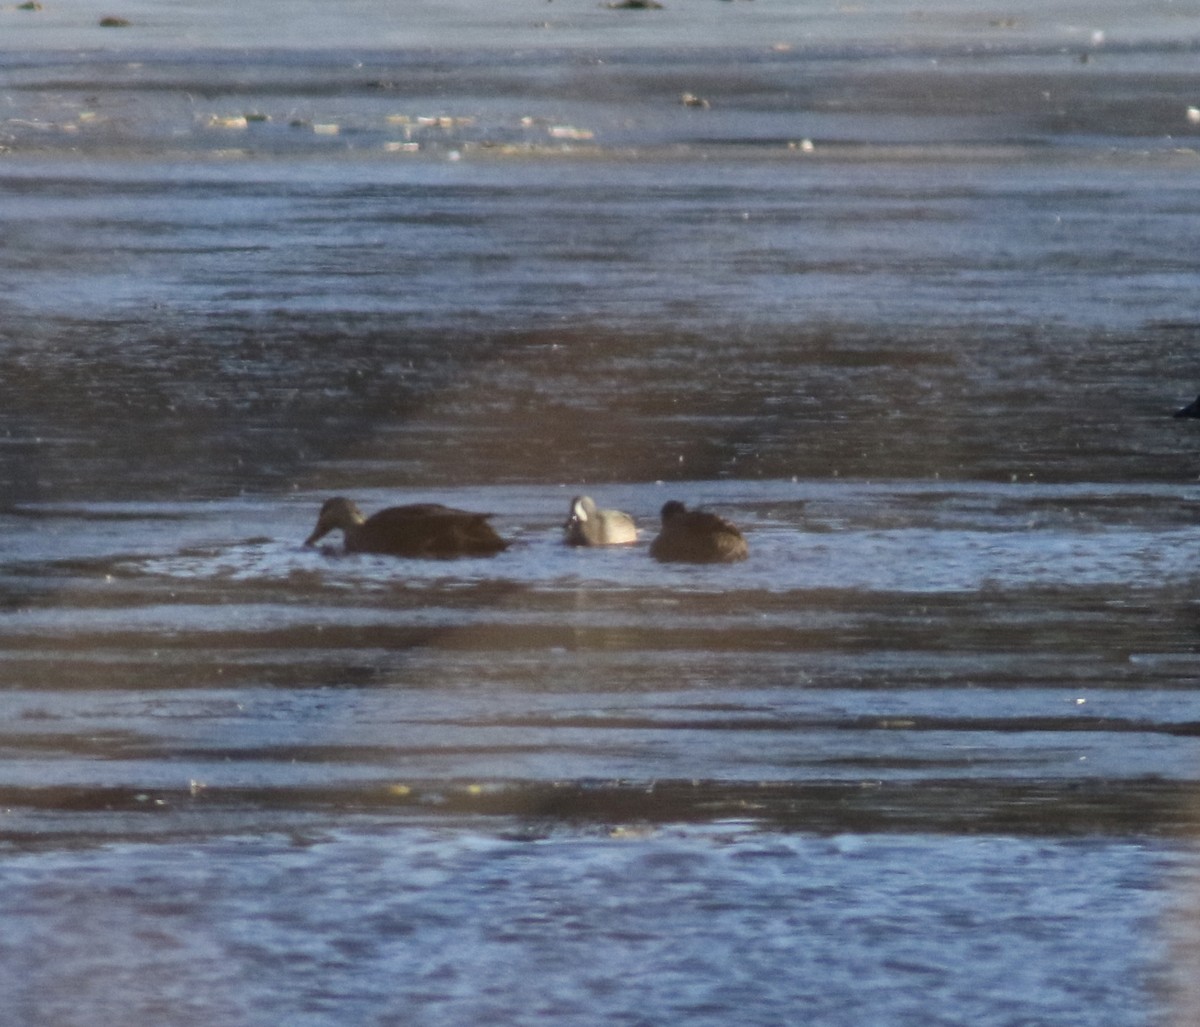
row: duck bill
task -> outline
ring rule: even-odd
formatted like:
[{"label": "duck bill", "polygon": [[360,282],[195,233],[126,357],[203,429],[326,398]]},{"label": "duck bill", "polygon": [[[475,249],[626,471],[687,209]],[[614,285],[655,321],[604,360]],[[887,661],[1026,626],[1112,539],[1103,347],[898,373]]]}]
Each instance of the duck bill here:
[{"label": "duck bill", "polygon": [[329,529],[318,525],[311,535],[302,543],[306,547],[311,547],[328,533]]}]

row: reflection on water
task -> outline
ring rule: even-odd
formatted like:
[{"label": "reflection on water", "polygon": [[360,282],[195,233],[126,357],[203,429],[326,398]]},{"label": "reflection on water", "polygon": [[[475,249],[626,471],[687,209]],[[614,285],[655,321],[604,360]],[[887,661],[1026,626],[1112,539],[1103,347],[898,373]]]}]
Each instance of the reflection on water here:
[{"label": "reflection on water", "polygon": [[[687,30],[674,12],[584,11],[559,0],[536,56],[478,49],[357,50],[358,7],[323,49],[230,53],[163,39],[180,14],[130,5],[130,50],[94,50],[57,11],[28,33],[32,48],[0,70],[0,907],[1,1003],[24,1023],[780,1023],[1158,1024],[1173,1000],[1189,1024],[1197,773],[1196,428],[1169,415],[1194,395],[1196,174],[1190,55],[1157,13],[1119,39],[1078,19],[891,11],[851,47],[832,27],[852,11],[812,17],[808,44],[796,37],[794,4],[714,4]],[[303,548],[321,502],[339,493],[373,509],[427,499],[487,511],[513,547],[493,559],[427,563]],[[672,498],[720,511],[746,532],[751,558],[731,567],[660,566],[646,553],[663,501]],[[644,534],[634,547],[580,551],[560,542],[569,499],[582,490],[637,517]],[[650,49],[635,33],[660,12],[667,45],[738,15],[725,50]],[[452,3],[442,16],[479,32],[493,23]],[[577,49],[593,27],[613,48]]]}]

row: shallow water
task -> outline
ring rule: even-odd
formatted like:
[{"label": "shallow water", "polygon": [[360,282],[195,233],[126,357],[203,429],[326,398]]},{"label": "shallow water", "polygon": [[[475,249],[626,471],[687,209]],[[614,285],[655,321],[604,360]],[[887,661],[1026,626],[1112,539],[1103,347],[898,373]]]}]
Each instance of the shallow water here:
[{"label": "shallow water", "polygon": [[[1127,938],[1148,928],[1144,897],[1156,887],[1144,850],[1127,842],[1048,845],[1022,838],[764,835],[716,823],[615,840],[581,832],[530,838],[415,824],[401,832],[353,831],[297,838],[270,835],[203,841],[181,854],[160,846],[120,845],[103,859],[93,850],[14,856],[6,876],[24,895],[16,911],[6,902],[6,932],[25,929],[28,945],[10,964],[37,980],[41,961],[50,953],[68,964],[55,993],[42,995],[10,974],[2,987],[7,1007],[34,1022],[72,1022],[81,996],[104,1023],[131,1013],[185,1023],[258,1023],[277,1015],[295,1023],[625,1022],[726,1023],[732,1010],[754,1024],[789,1022],[801,1011],[815,1022],[850,1026],[868,1020],[927,1024],[931,1007],[948,1011],[939,1022],[1121,1024],[1141,1022],[1143,1001],[1137,983],[1151,952],[1127,953]],[[233,872],[243,884],[235,896],[222,875]],[[1001,916],[980,913],[1003,902]]]},{"label": "shallow water", "polygon": [[[284,26],[262,9],[128,4],[126,30],[69,9],[0,12],[0,958],[0,1004],[23,1024],[912,1023],[1145,1025],[1195,1022],[1197,769],[1200,764],[1196,580],[1196,424],[1169,416],[1196,393],[1196,13],[1170,4],[1128,17],[1107,8],[805,10],[773,0],[627,13],[559,0],[516,13],[464,3],[414,7],[405,26],[377,7],[303,8]],[[344,492],[367,509],[426,499],[487,511],[512,547],[497,558],[428,563],[302,548],[323,498]],[[743,527],[752,555],[736,567],[662,566],[647,555],[660,505],[671,497],[714,509]],[[582,491],[633,514],[644,531],[633,547],[583,552],[560,544],[570,498]]]}]

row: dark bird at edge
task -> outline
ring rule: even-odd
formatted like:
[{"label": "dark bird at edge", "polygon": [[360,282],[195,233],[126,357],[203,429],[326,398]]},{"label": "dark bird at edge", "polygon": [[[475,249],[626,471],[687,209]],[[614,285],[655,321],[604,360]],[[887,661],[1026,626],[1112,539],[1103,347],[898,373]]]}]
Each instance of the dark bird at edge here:
[{"label": "dark bird at edge", "polygon": [[1200,418],[1200,396],[1193,402],[1181,408],[1174,413],[1174,418]]}]

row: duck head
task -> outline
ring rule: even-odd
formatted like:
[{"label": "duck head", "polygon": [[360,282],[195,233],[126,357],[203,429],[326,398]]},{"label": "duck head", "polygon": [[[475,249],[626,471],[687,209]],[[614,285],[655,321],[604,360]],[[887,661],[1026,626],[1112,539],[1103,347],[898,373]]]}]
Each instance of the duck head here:
[{"label": "duck head", "polygon": [[661,510],[661,520],[664,525],[686,513],[687,512],[685,504],[676,500],[670,500],[665,503]]},{"label": "duck head", "polygon": [[365,519],[362,513],[354,503],[343,497],[336,497],[328,500],[322,505],[316,526],[303,545],[310,547],[332,530],[341,529],[344,533],[363,523]]},{"label": "duck head", "polygon": [[563,527],[569,530],[574,524],[585,524],[594,519],[597,513],[596,503],[589,496],[579,496],[572,499],[570,516]]}]

